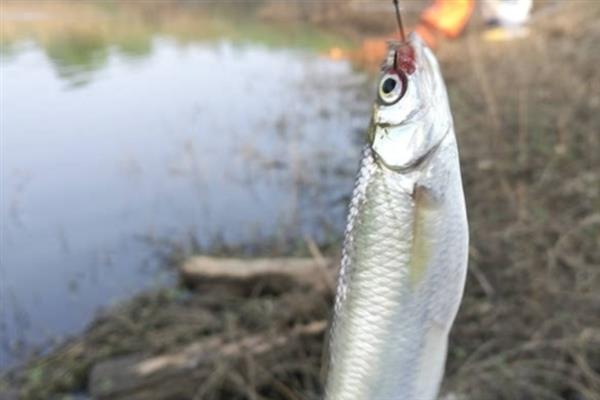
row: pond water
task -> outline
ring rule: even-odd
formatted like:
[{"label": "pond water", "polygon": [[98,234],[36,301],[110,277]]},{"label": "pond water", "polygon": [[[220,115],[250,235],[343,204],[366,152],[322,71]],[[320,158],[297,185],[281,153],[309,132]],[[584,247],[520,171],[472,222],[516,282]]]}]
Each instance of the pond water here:
[{"label": "pond water", "polygon": [[42,11],[3,15],[6,20],[29,23],[28,33],[3,46],[1,65],[1,127],[0,144],[1,172],[0,369],[23,359],[33,347],[47,344],[83,329],[97,310],[146,288],[163,284],[171,279],[156,256],[156,242],[184,243],[190,236],[206,247],[218,242],[233,246],[253,244],[271,240],[300,241],[307,235],[320,242],[342,234],[345,206],[344,196],[350,192],[357,163],[360,132],[368,121],[369,107],[363,77],[345,61],[330,61],[311,48],[287,46],[284,39],[277,47],[254,40],[240,41],[224,35],[182,41],[173,34],[150,30],[134,50],[104,38],[100,46],[88,32],[63,34],[70,23],[62,21],[60,35],[47,26],[42,36],[30,27],[38,21],[52,21],[57,18]]}]

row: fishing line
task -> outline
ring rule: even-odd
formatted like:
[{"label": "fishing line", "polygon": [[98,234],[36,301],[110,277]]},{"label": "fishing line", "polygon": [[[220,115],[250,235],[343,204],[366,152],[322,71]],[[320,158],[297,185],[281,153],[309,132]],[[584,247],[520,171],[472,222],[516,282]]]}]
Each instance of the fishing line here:
[{"label": "fishing line", "polygon": [[393,3],[395,7],[396,17],[398,28],[398,30],[399,36],[402,42],[406,42],[405,34],[401,16],[399,7],[398,0],[393,0]]}]

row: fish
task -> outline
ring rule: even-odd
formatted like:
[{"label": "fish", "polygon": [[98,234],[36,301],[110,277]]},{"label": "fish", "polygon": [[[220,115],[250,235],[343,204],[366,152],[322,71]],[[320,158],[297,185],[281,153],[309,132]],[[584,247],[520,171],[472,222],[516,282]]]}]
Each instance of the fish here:
[{"label": "fish", "polygon": [[340,269],[329,337],[329,356],[325,389],[325,400],[428,400],[437,398],[444,373],[449,333],[456,317],[463,294],[467,271],[469,233],[457,143],[447,92],[438,61],[417,34],[413,33],[403,41],[392,42],[388,56],[383,66],[371,120],[349,208]]}]

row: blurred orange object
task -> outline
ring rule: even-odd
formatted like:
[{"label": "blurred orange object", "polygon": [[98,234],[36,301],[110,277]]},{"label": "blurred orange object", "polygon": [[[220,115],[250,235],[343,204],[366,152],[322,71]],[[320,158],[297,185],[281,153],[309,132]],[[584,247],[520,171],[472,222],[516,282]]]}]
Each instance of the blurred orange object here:
[{"label": "blurred orange object", "polygon": [[371,37],[363,40],[360,47],[352,55],[353,61],[357,64],[371,70],[376,70],[386,56],[388,51],[388,41],[391,37]]},{"label": "blurred orange object", "polygon": [[423,11],[421,15],[421,21],[426,25],[440,32],[450,38],[454,38],[460,35],[464,29],[473,12],[474,6],[474,0],[435,0],[434,4]]},{"label": "blurred orange object", "polygon": [[345,58],[346,56],[345,52],[340,48],[338,47],[333,47],[329,49],[328,53],[328,57],[333,60],[341,60]]}]

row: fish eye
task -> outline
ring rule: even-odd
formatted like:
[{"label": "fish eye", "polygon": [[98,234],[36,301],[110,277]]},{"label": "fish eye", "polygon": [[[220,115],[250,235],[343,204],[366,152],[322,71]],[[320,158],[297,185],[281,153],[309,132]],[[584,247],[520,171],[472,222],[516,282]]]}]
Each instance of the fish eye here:
[{"label": "fish eye", "polygon": [[400,74],[395,72],[388,72],[383,75],[380,81],[379,88],[379,98],[383,104],[390,105],[395,103],[402,98],[406,90],[406,78]]}]

